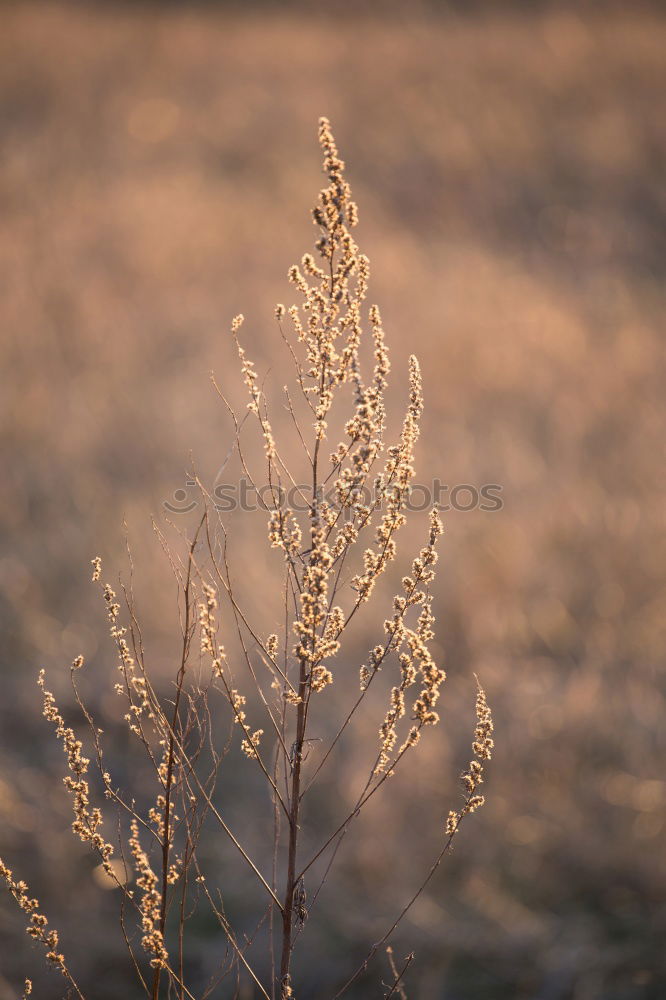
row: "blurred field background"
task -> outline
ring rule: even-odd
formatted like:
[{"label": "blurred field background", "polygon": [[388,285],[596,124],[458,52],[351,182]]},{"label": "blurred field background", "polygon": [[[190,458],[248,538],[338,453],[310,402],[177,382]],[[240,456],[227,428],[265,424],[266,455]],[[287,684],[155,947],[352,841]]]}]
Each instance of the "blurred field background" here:
[{"label": "blurred field background", "polygon": [[[231,425],[207,378],[211,368],[237,405],[244,403],[228,329],[231,316],[243,311],[248,350],[280,388],[287,370],[272,316],[276,301],[292,302],[285,271],[313,242],[308,213],[321,182],[315,120],[330,116],[361,213],[357,238],[372,262],[371,300],[379,302],[393,356],[393,400],[402,406],[407,355],[415,350],[425,367],[426,418],[418,456],[420,482],[502,484],[503,510],[447,514],[436,607],[442,656],[449,672],[440,731],[431,735],[419,768],[402,777],[344,844],[339,880],[312,917],[295,995],[301,1000],[328,998],[407,897],[436,848],[468,754],[476,670],[495,710],[497,749],[486,790],[488,805],[467,824],[451,856],[394,941],[396,956],[417,952],[406,981],[410,1000],[656,1000],[666,995],[666,808],[664,668],[666,627],[664,264],[665,258],[666,20],[657,5],[460,4],[3,4],[0,13],[0,333],[2,340],[0,852],[43,901],[79,979],[94,1000],[133,996],[113,918],[115,895],[99,885],[92,856],[72,837],[57,745],[40,713],[34,680],[41,665],[67,705],[67,664],[80,651],[90,662],[86,693],[113,739],[119,780],[133,772],[112,692],[115,667],[101,603],[89,584],[89,559],[99,553],[112,580],[124,567],[124,520],[134,553],[140,610],[157,672],[171,677],[176,629],[174,584],[149,522],[185,483],[191,454],[203,479],[211,483],[230,446]],[[0,899],[0,999],[15,999],[25,974],[34,974],[37,997],[60,997],[61,984],[31,949],[10,899]],[[234,542],[241,586],[263,614],[273,585],[260,545],[263,517],[237,519]],[[372,728],[335,764],[311,817],[328,829],[351,796],[357,755],[377,740]],[[237,767],[220,781],[230,812],[251,831],[267,805]],[[253,901],[224,845],[212,843],[229,914],[242,922]],[[220,941],[202,924],[195,959],[210,968]],[[352,996],[381,997],[381,961]],[[350,656],[349,684],[355,686],[359,661]],[[358,657],[376,635],[359,635]]]}]

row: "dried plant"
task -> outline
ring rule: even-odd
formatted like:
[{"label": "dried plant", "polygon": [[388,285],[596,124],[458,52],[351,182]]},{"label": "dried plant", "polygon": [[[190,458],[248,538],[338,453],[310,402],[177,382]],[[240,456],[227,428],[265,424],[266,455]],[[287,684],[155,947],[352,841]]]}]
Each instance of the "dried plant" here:
[{"label": "dried plant", "polygon": [[[100,586],[118,662],[117,693],[125,702],[124,721],[152,767],[155,783],[150,806],[138,808],[146,790],[120,789],[106,767],[100,732],[79,691],[80,656],[71,665],[74,696],[84,717],[107,804],[117,810],[115,838],[101,832],[113,828],[100,805],[93,805],[82,741],[63,718],[40,672],[44,714],[62,743],[68,770],[64,785],[72,797],[74,834],[89,844],[121,896],[120,928],[137,978],[147,997],[225,997],[225,981],[249,977],[261,997],[284,1000],[294,996],[292,964],[303,929],[353,821],[418,745],[424,731],[438,723],[437,703],[446,674],[433,658],[432,586],[442,525],[436,509],[431,511],[427,534],[358,673],[351,676],[340,654],[348,629],[395,557],[397,534],[405,522],[423,403],[421,374],[416,357],[409,360],[409,400],[398,440],[387,445],[385,395],[390,364],[378,307],[367,310],[374,356],[370,378],[362,375],[363,321],[370,266],[352,236],[358,215],[328,121],[320,119],[319,134],[327,180],[312,214],[318,230],[317,258],[308,253],[288,272],[301,304],[275,309],[278,327],[294,367],[297,402],[286,389],[286,402],[307,474],[307,486],[289,464],[274,435],[263,385],[241,342],[242,315],[231,323],[251,413],[263,438],[267,490],[263,490],[270,546],[278,551],[283,565],[283,628],[263,639],[236,597],[229,565],[226,528],[201,481],[204,510],[181,558],[173,555],[159,526],[157,534],[167,550],[179,586],[182,640],[172,690],[159,691],[148,669],[132,592],[125,590],[126,624],[115,590],[102,580],[101,559],[93,558],[93,582]],[[398,666],[372,760],[354,805],[314,851],[302,851],[301,827],[308,796],[380,674],[391,662]],[[273,829],[273,858],[253,858],[248,843],[230,827],[216,783],[236,739],[250,766],[258,768],[270,794]],[[437,870],[465,816],[484,803],[478,791],[492,747],[492,718],[479,684],[473,758],[463,778],[465,799],[443,824],[441,849],[421,884],[356,971],[349,970],[335,997],[341,997],[385,944]],[[204,828],[220,832],[265,896],[265,909],[257,915],[255,935],[237,935],[199,847]],[[203,990],[189,982],[187,969],[188,919],[205,902],[220,926],[223,959]],[[47,959],[82,997],[37,902],[1,861],[0,874],[29,920],[28,932],[47,948]],[[355,692],[315,763],[306,765],[314,708],[336,682]],[[403,977],[414,956],[398,968],[388,948],[391,975],[388,996],[406,996]],[[227,404],[236,426],[235,444],[245,473],[254,483],[241,441],[242,421]],[[325,455],[337,409],[344,410],[343,439]],[[260,932],[268,943],[269,962],[257,962],[254,953]],[[302,503],[289,505],[286,486],[296,490]],[[234,632],[223,635],[223,604]]]}]

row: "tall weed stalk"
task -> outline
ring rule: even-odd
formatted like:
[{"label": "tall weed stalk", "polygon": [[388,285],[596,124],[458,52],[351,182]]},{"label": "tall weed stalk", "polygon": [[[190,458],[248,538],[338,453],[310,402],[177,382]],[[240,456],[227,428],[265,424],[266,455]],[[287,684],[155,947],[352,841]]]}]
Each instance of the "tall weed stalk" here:
[{"label": "tall weed stalk", "polygon": [[[446,674],[433,655],[433,585],[442,523],[433,508],[423,543],[388,610],[368,610],[368,631],[377,635],[363,663],[352,671],[344,646],[350,626],[369,604],[376,585],[396,557],[398,532],[405,524],[423,408],[421,371],[416,356],[409,359],[409,397],[401,429],[392,443],[387,442],[385,397],[391,365],[378,306],[366,307],[370,265],[351,235],[359,217],[328,120],[321,118],[318,128],[326,181],[312,213],[318,234],[314,254],[307,253],[288,273],[300,304],[276,306],[276,325],[293,366],[293,386],[285,389],[285,401],[301,455],[302,469],[291,468],[273,432],[269,404],[256,369],[242,344],[242,315],[231,324],[250,410],[264,445],[263,497],[269,546],[279,552],[283,577],[270,582],[283,593],[282,628],[263,636],[237,597],[229,564],[226,528],[202,482],[203,513],[181,556],[173,554],[158,526],[179,586],[181,639],[172,686],[162,692],[149,671],[132,591],[123,589],[123,602],[104,580],[100,558],[92,559],[92,580],[100,588],[120,671],[115,688],[124,703],[124,721],[155,776],[151,806],[138,808],[147,790],[121,789],[106,766],[100,731],[80,692],[81,656],[70,667],[73,691],[87,729],[90,758],[85,756],[82,739],[65,722],[41,672],[42,711],[62,745],[67,765],[65,785],[73,803],[73,832],[92,849],[120,896],[120,929],[138,985],[148,998],[199,999],[230,996],[244,978],[264,1000],[294,998],[299,952],[323,885],[335,876],[336,857],[356,818],[439,720],[437,705]],[[362,716],[360,709],[380,675],[393,675],[383,716],[377,719],[377,746],[353,803],[314,849],[303,849],[302,824],[313,791],[336,751]],[[484,803],[479,789],[492,748],[492,721],[484,691],[478,686],[472,760],[463,776],[464,798],[443,823],[440,849],[422,880],[356,969],[343,970],[335,999],[343,995],[386,943],[438,869],[465,817]],[[217,786],[227,757],[237,744],[269,790],[273,836],[272,856],[254,858],[249,838],[232,826]],[[220,872],[211,873],[200,847],[203,831],[215,830],[227,845],[226,857],[257,883],[266,905],[256,916],[256,935],[237,933],[216,889]],[[77,998],[85,997],[38,902],[1,860],[0,875],[29,922],[27,929]],[[221,962],[205,987],[193,985],[187,962],[190,916],[205,903],[219,925]],[[336,683],[344,692],[334,705],[345,705],[326,742],[309,763],[314,709]],[[404,975],[414,956],[398,967],[388,946],[392,979],[387,996],[405,996]],[[234,420],[236,446],[246,477],[256,485],[240,438],[243,424],[215,383]],[[95,806],[88,776],[93,758],[105,800]],[[224,604],[239,654],[227,653],[231,642],[222,629]],[[368,375],[361,359],[367,325],[373,357]],[[331,437],[342,410],[342,440]],[[256,956],[256,939],[266,943],[269,955]]]}]

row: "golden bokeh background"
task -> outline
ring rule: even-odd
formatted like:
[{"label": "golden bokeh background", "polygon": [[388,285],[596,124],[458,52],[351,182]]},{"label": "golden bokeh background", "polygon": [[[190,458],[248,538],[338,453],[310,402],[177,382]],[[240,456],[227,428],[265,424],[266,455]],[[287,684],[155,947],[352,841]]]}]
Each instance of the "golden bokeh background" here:
[{"label": "golden bokeh background", "polygon": [[[406,358],[414,350],[423,361],[426,411],[418,458],[420,483],[502,485],[501,511],[449,511],[438,572],[438,648],[448,667],[441,724],[415,768],[361,822],[341,861],[340,878],[308,925],[311,942],[295,992],[300,1000],[326,998],[406,899],[435,848],[468,751],[476,670],[495,710],[497,750],[486,787],[487,802],[400,931],[395,953],[417,952],[407,983],[410,1000],[656,1000],[665,994],[666,807],[664,665],[666,622],[664,274],[666,23],[658,4],[185,4],[3,3],[0,18],[0,330],[3,356],[2,437],[0,851],[45,903],[80,979],[96,1000],[135,996],[122,970],[122,944],[91,856],[72,837],[57,748],[40,713],[33,680],[42,665],[67,706],[67,663],[81,651],[92,665],[87,696],[116,738],[120,780],[132,773],[121,730],[114,727],[113,658],[100,603],[89,583],[89,559],[99,552],[112,575],[124,569],[124,520],[134,553],[143,617],[158,674],[168,675],[173,657],[175,590],[149,520],[185,485],[192,458],[205,482],[212,483],[231,442],[231,424],[207,378],[211,368],[237,406],[244,404],[228,322],[242,310],[247,350],[280,389],[288,368],[272,318],[275,302],[292,300],[285,272],[314,241],[308,213],[321,182],[315,122],[330,116],[360,211],[359,243],[372,262],[371,298],[380,304],[393,358],[395,417],[404,398]],[[21,918],[4,898],[0,902],[0,999],[17,997],[22,977],[32,971],[38,997],[61,996],[23,935]],[[263,607],[273,587],[256,513],[238,521],[235,543],[242,588]],[[357,755],[377,736],[372,722],[340,759],[312,808],[327,828],[353,793]],[[266,806],[255,780],[223,775],[221,787],[240,823]],[[244,921],[252,901],[220,846],[219,866],[229,912]],[[202,923],[196,960],[206,969],[220,943]],[[353,997],[381,996],[381,965]],[[374,642],[371,615],[357,650]],[[347,692],[342,674],[334,686],[342,703]],[[350,656],[350,686],[361,662]]]}]

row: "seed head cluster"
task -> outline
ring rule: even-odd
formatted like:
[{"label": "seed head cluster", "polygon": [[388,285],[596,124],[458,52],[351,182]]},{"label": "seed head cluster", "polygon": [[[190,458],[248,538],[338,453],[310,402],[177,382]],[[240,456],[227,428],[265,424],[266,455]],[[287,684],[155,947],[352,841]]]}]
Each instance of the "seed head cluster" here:
[{"label": "seed head cluster", "polygon": [[[37,681],[43,696],[43,716],[55,726],[56,735],[61,741],[70,773],[62,780],[73,798],[74,820],[72,824],[73,832],[84,842],[88,842],[98,852],[105,871],[110,877],[115,879],[115,874],[110,861],[114,848],[100,833],[103,819],[101,810],[97,807],[91,808],[89,784],[86,778],[90,762],[82,753],[82,743],[70,727],[66,727],[62,716],[58,711],[54,696],[45,686],[45,671],[41,670]],[[74,664],[80,666],[82,662],[82,657],[78,657]]]},{"label": "seed head cluster", "polygon": [[135,868],[137,885],[140,890],[139,906],[141,917],[142,935],[141,944],[145,951],[152,956],[150,964],[154,967],[163,967],[169,959],[164,944],[163,935],[159,928],[162,898],[158,886],[158,877],[152,869],[148,855],[142,848],[139,837],[138,821],[134,818],[131,823],[131,834],[128,842]]},{"label": "seed head cluster", "polygon": [[215,613],[218,606],[216,590],[211,584],[203,583],[202,588],[205,599],[199,603],[200,646],[202,654],[210,656],[213,671],[219,677],[222,673],[223,665],[226,655],[223,647],[219,645],[217,637],[217,627]]},{"label": "seed head cluster", "polygon": [[[269,539],[272,545],[281,548],[292,573],[300,607],[292,625],[297,641],[292,651],[297,661],[306,665],[309,691],[322,692],[333,680],[331,661],[339,651],[341,635],[351,614],[370,597],[377,581],[396,555],[396,533],[405,522],[405,509],[414,472],[413,463],[423,405],[421,374],[416,357],[409,358],[409,402],[398,444],[385,448],[384,439],[386,412],[384,396],[391,365],[379,308],[373,304],[366,315],[372,332],[374,364],[369,382],[362,376],[360,355],[364,308],[371,267],[351,234],[359,217],[328,120],[322,117],[318,130],[328,184],[321,190],[312,215],[319,232],[315,247],[320,262],[310,253],[289,269],[289,279],[303,299],[301,305],[275,307],[278,323],[289,317],[298,343],[303,346],[303,361],[292,351],[299,382],[315,424],[314,456],[318,456],[319,443],[327,436],[329,417],[337,393],[347,384],[352,392],[352,415],[345,423],[345,437],[331,455],[334,507],[313,493],[307,530],[294,511],[279,503],[269,511]],[[417,628],[407,630],[400,611],[386,654],[405,645],[405,658],[425,680],[415,719],[419,727],[437,720],[433,708],[443,675],[430,661],[427,646],[431,623],[428,598],[406,592],[406,606],[425,603]],[[381,508],[373,543],[363,554],[363,570],[352,576],[353,607],[346,612],[332,600],[342,566],[351,555],[362,532]],[[239,317],[232,325],[252,410],[259,419],[269,457],[276,452],[255,368],[238,342]],[[403,711],[402,700],[404,688],[414,682],[407,666],[385,732],[387,750],[394,740],[394,723]],[[303,560],[304,531],[308,531],[307,561]],[[372,663],[361,672],[370,674],[379,664]],[[383,455],[383,468],[374,469]],[[374,499],[366,500],[369,485]]]},{"label": "seed head cluster", "polygon": [[[31,897],[27,884],[21,880],[15,880],[12,872],[0,857],[0,877],[20,908],[29,918],[26,930],[29,936],[43,945],[46,950],[46,958],[48,963],[62,973],[66,978],[71,979],[66,965],[64,955],[59,952],[59,939],[58,932],[54,929],[47,929],[48,920],[40,911],[40,905],[38,899]],[[32,991],[32,984],[30,980],[25,980],[24,996],[28,996]]]},{"label": "seed head cluster", "polygon": [[477,789],[484,779],[484,771],[485,763],[491,759],[494,743],[492,736],[494,728],[491,711],[488,705],[485,692],[478,683],[476,703],[476,710],[477,722],[473,745],[474,758],[470,762],[468,770],[463,774],[462,778],[466,794],[465,803],[459,811],[450,811],[447,819],[445,831],[448,836],[453,836],[457,831],[462,818],[466,815],[473,812],[484,804],[484,796],[478,793]]},{"label": "seed head cluster", "polygon": [[[402,594],[393,598],[394,614],[383,624],[388,637],[383,646],[377,646],[370,653],[369,664],[361,667],[361,689],[366,688],[390,652],[397,652],[400,669],[400,683],[392,688],[389,708],[380,729],[380,756],[376,769],[377,773],[386,770],[398,738],[397,723],[406,713],[405,692],[421,678],[421,690],[413,706],[413,723],[399,751],[399,756],[418,743],[423,726],[436,724],[440,719],[434,709],[439,697],[440,688],[446,677],[445,671],[436,665],[428,644],[435,637],[432,628],[435,620],[431,609],[432,599],[427,589],[434,578],[437,559],[436,543],[443,529],[438,512],[434,509],[431,513],[428,541],[412,564],[412,574],[402,579]],[[410,607],[421,607],[415,628],[406,627],[405,619]]]},{"label": "seed head cluster", "polygon": [[[127,628],[119,624],[120,608],[116,593],[108,582],[102,586],[102,592],[106,607],[110,635],[115,645],[118,657],[118,668],[124,681],[115,685],[116,693],[127,698],[130,708],[124,717],[130,731],[141,738],[141,721],[144,716],[154,722],[155,717],[151,702],[148,681],[142,669],[138,668],[127,641]],[[101,581],[102,565],[100,557],[96,557],[92,560],[93,570],[92,581],[97,582]]]}]

